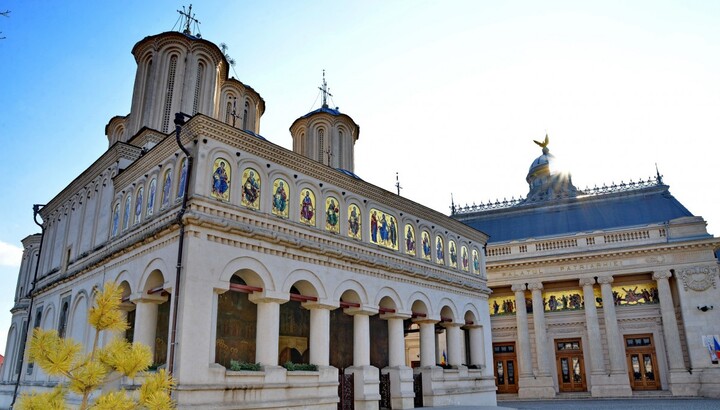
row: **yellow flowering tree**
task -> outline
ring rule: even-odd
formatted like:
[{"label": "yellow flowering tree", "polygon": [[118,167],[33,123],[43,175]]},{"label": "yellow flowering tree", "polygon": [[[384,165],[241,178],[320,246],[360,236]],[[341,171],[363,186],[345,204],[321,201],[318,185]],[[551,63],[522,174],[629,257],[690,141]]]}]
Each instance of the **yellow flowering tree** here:
[{"label": "yellow flowering tree", "polygon": [[128,326],[120,310],[121,290],[117,284],[109,281],[98,295],[95,304],[89,311],[88,320],[95,332],[92,349],[86,354],[81,344],[69,338],[60,338],[56,330],[34,329],[28,350],[28,357],[52,376],[60,376],[67,379],[67,383],[60,384],[49,393],[23,393],[16,408],[20,410],[63,410],[67,408],[65,397],[68,390],[81,396],[80,410],[130,410],[135,409],[164,410],[176,408],[169,394],[174,385],[174,381],[164,369],[147,375],[136,396],[123,390],[104,392],[91,403],[90,396],[105,384],[123,376],[133,377],[139,373],[144,371],[152,364],[152,353],[148,347],[140,343],[130,343],[121,338],[116,338],[102,348],[98,346],[100,332],[105,331],[124,331]]}]

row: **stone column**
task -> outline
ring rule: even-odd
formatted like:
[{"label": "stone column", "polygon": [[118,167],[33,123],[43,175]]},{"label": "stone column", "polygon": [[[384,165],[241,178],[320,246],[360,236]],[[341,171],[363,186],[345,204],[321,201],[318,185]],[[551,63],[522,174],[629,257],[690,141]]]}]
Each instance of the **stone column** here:
[{"label": "stone column", "polygon": [[687,396],[696,395],[698,388],[696,378],[692,377],[686,369],[682,351],[679,330],[675,313],[675,310],[669,283],[669,279],[672,275],[670,271],[658,271],[653,273],[653,278],[657,284],[658,294],[662,319],[665,347],[668,360],[669,372],[669,383],[671,392],[677,396]]},{"label": "stone column", "polygon": [[353,366],[345,370],[354,374],[354,408],[359,410],[370,409],[377,409],[378,403],[380,399],[379,388],[379,369],[370,365],[370,335],[369,316],[377,313],[377,308],[367,307],[346,308],[345,313],[353,316]]},{"label": "stone column", "polygon": [[142,343],[148,346],[153,353],[155,349],[156,332],[158,311],[158,305],[164,300],[153,297],[141,297],[132,300],[136,305],[134,336],[133,341]]},{"label": "stone column", "polygon": [[519,361],[519,377],[524,378],[533,377],[533,365],[530,341],[528,327],[528,320],[525,301],[525,292],[526,288],[525,284],[514,284],[511,289],[515,294],[518,350],[520,354]]},{"label": "stone column", "polygon": [[316,302],[306,302],[301,305],[310,311],[309,362],[318,366],[325,367],[329,366],[329,362],[330,324],[330,311],[338,307]]},{"label": "stone column", "polygon": [[407,409],[414,408],[413,371],[405,362],[405,347],[404,320],[411,317],[410,313],[401,313],[398,312],[381,314],[381,318],[387,320],[388,328],[388,350],[389,358],[388,367],[381,370],[383,374],[389,374],[390,380],[391,408],[395,409]]},{"label": "stone column", "polygon": [[479,325],[467,325],[466,327],[469,333],[469,345],[470,354],[469,363],[484,369],[486,367],[485,354],[484,331],[483,326]]},{"label": "stone column", "polygon": [[415,321],[419,324],[420,330],[420,357],[421,367],[435,367],[436,363],[435,350],[436,350],[435,337],[435,324],[438,321],[430,320]]},{"label": "stone column", "polygon": [[269,297],[258,293],[249,294],[249,300],[257,305],[256,345],[255,357],[255,361],[265,367],[278,367],[279,335],[279,312],[280,304],[286,302],[287,300]]},{"label": "stone column", "polygon": [[532,292],[533,316],[533,320],[535,335],[535,344],[538,366],[538,376],[550,376],[550,352],[548,352],[548,346],[553,344],[548,343],[546,328],[542,292],[543,286],[541,282],[535,282],[527,285]]},{"label": "stone column", "polygon": [[462,358],[461,351],[462,347],[461,338],[462,336],[461,323],[452,323],[448,322],[443,324],[447,333],[447,346],[448,364],[456,368],[462,365]]},{"label": "stone column", "polygon": [[603,303],[603,312],[610,365],[610,369],[607,382],[608,387],[607,396],[631,396],[632,392],[629,382],[629,377],[627,372],[625,363],[626,359],[625,352],[617,320],[614,299],[611,285],[614,280],[612,276],[598,278],[598,283],[600,283]]},{"label": "stone column", "polygon": [[591,364],[590,362],[591,375],[600,375],[604,373],[605,369],[599,324],[597,310],[595,303],[594,288],[595,278],[581,278],[580,283],[583,289],[584,305],[587,332],[588,336],[588,347],[590,351]]}]

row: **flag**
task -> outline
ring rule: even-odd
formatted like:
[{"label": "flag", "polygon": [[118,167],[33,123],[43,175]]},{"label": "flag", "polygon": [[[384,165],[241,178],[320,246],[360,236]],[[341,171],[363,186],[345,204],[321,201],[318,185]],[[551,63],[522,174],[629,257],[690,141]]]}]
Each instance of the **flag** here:
[{"label": "flag", "polygon": [[720,358],[720,344],[715,336],[713,336],[714,347],[716,356],[719,360]]},{"label": "flag", "polygon": [[443,365],[447,364],[447,355],[445,350],[443,350],[441,360],[441,364]]}]

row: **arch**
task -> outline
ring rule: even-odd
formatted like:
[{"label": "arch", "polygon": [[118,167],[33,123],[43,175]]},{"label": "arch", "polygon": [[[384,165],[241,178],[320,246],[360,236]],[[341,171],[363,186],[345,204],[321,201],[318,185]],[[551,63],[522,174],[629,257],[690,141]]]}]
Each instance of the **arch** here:
[{"label": "arch", "polygon": [[350,279],[342,282],[337,286],[333,294],[333,300],[343,300],[347,302],[358,303],[362,305],[366,305],[369,303],[367,291],[361,283],[355,280]]},{"label": "arch", "polygon": [[375,296],[375,304],[381,307],[391,309],[400,310],[404,310],[404,307],[402,303],[402,299],[395,289],[386,286],[380,289]]},{"label": "arch", "polygon": [[[55,313],[55,309],[54,304],[48,303],[43,309],[42,317],[40,327],[43,329],[49,329],[54,327]],[[33,325],[31,321],[31,326]]]},{"label": "arch", "polygon": [[17,354],[16,350],[19,343],[17,339],[18,335],[17,326],[13,322],[8,332],[4,362],[0,369],[3,371],[0,374],[0,381],[5,381],[10,379],[13,374],[15,374],[14,370],[16,366]]},{"label": "arch", "polygon": [[463,316],[465,323],[472,323],[476,325],[479,324],[479,314],[475,306],[468,302],[463,308],[464,312],[465,312]]},{"label": "arch", "polygon": [[439,306],[441,306],[439,313],[441,317],[447,318],[451,318],[455,323],[459,317],[458,310],[455,304],[451,299],[447,298],[440,299]]},{"label": "arch", "polygon": [[85,290],[80,290],[75,297],[70,312],[70,318],[68,319],[69,327],[66,333],[73,339],[84,344],[87,337],[88,324],[87,320],[88,314],[88,306],[87,302],[89,299]]},{"label": "arch", "polygon": [[310,296],[314,296],[320,299],[327,299],[327,293],[322,281],[316,274],[308,270],[302,269],[298,269],[291,272],[287,277],[280,290],[280,291],[289,293],[291,288],[294,286],[300,291],[302,295]]},{"label": "arch", "polygon": [[[140,278],[140,280],[135,287],[136,291],[140,291],[144,292],[164,284],[164,272],[170,272],[164,260],[160,258],[155,258],[146,266]],[[158,282],[162,277],[162,282]],[[155,274],[151,279],[154,272]],[[159,274],[160,278],[156,275]]]},{"label": "arch", "polygon": [[252,257],[239,257],[228,262],[222,270],[219,280],[224,283],[229,283],[232,276],[236,275],[243,279],[248,285],[261,288],[272,291],[276,290],[275,281],[267,267],[261,262],[253,258]]},{"label": "arch", "polygon": [[420,291],[415,291],[407,300],[406,305],[411,307],[411,311],[414,313],[421,313],[430,316],[432,311],[432,304],[429,297],[424,293]]}]

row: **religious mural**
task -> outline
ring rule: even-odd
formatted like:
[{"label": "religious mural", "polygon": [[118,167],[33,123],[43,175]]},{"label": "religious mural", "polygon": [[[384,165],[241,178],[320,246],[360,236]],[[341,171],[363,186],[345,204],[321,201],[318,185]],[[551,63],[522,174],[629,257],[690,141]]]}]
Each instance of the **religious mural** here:
[{"label": "religious mural", "polygon": [[136,196],[135,206],[134,219],[134,224],[136,224],[140,223],[142,215],[142,211],[144,191],[144,187],[141,186],[137,191]]},{"label": "religious mural", "polygon": [[325,217],[325,229],[331,232],[335,233],[339,233],[340,229],[339,221],[340,213],[339,206],[338,208],[339,203],[337,199],[333,197],[326,198],[325,210],[326,208]]},{"label": "religious mural", "polygon": [[229,202],[230,198],[231,165],[223,158],[217,158],[213,164],[211,195],[212,197],[225,202]]},{"label": "religious mural", "polygon": [[415,232],[413,226],[409,224],[406,224],[405,229],[405,252],[410,255],[415,255],[416,253],[415,246],[416,248],[415,236]]},{"label": "religious mural", "polygon": [[461,248],[461,267],[463,271],[469,271],[469,256],[467,247],[463,245]]},{"label": "religious mural", "polygon": [[489,298],[488,301],[490,309],[490,316],[494,316],[511,314],[515,314],[516,310],[515,304],[515,300],[514,296],[510,295],[504,296],[494,296]]},{"label": "religious mural", "polygon": [[178,183],[177,196],[177,200],[181,200],[183,197],[185,192],[187,176],[187,158],[183,158],[181,164],[181,168]]},{"label": "religious mural", "polygon": [[132,195],[130,194],[126,197],[124,211],[123,216],[124,214],[123,225],[123,231],[127,230],[128,229],[130,224],[131,214]]},{"label": "religious mural", "polygon": [[273,184],[272,213],[277,216],[284,218],[289,218],[289,210],[288,197],[290,193],[288,185],[286,181],[280,178],[278,178],[273,181]]},{"label": "religious mural", "polygon": [[544,310],[550,312],[566,310],[573,310],[584,309],[584,299],[582,295],[582,290],[578,288],[578,289],[551,291],[543,291],[543,300]]},{"label": "religious mural", "polygon": [[432,247],[429,232],[427,231],[423,231],[422,234],[422,257],[427,260],[431,260],[432,258]]},{"label": "religious mural", "polygon": [[148,193],[146,209],[146,214],[149,218],[149,216],[153,215],[157,184],[157,179],[153,178],[150,182],[148,190]]},{"label": "religious mural", "polygon": [[257,210],[260,206],[260,197],[261,179],[259,173],[252,168],[247,168],[243,171],[242,178],[242,184],[241,203],[245,206]]},{"label": "religious mural", "polygon": [[618,306],[631,305],[652,304],[659,303],[658,291],[654,282],[646,282],[648,283],[624,284],[620,284],[612,287],[612,291],[615,305]]},{"label": "religious mural", "polygon": [[480,262],[479,253],[477,249],[473,249],[472,252],[472,269],[473,273],[478,274],[480,274]]},{"label": "religious mural", "polygon": [[442,237],[438,236],[436,237],[435,246],[435,262],[439,264],[444,264],[445,262],[445,254],[444,241]]},{"label": "religious mural", "polygon": [[361,239],[361,223],[362,219],[360,211],[356,204],[351,204],[348,209],[348,216],[349,214],[348,223],[348,236],[355,239]]},{"label": "religious mural", "polygon": [[120,204],[116,203],[113,211],[112,222],[112,232],[111,236],[113,237],[117,236],[119,227],[120,211]]},{"label": "religious mural", "polygon": [[459,267],[458,266],[458,257],[456,245],[454,241],[450,239],[449,244],[449,249],[450,267],[455,268]]},{"label": "religious mural", "polygon": [[165,173],[163,181],[162,199],[161,206],[162,209],[166,208],[169,204],[172,179],[171,171],[169,168]]},{"label": "religious mural", "polygon": [[315,208],[315,194],[309,189],[302,189],[300,196],[300,221],[306,224],[314,226],[316,225]]},{"label": "religious mural", "polygon": [[398,233],[396,219],[391,215],[377,209],[370,209],[370,226],[371,242],[395,250],[399,250],[398,241]]}]

